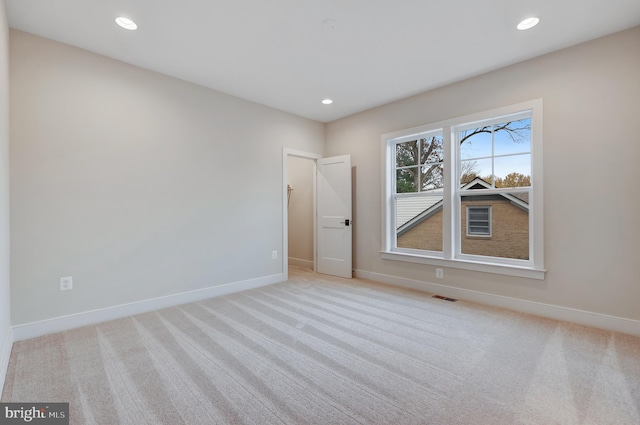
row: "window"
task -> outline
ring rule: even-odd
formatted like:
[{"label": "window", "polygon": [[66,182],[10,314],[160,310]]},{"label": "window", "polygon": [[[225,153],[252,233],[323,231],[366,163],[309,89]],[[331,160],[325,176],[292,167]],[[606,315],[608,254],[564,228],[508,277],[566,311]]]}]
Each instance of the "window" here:
[{"label": "window", "polygon": [[395,213],[396,245],[400,248],[442,252],[442,200],[444,180],[443,167],[443,138],[441,130],[398,139],[394,144],[395,148],[395,192],[393,199]]},{"label": "window", "polygon": [[538,100],[398,132],[382,136],[385,198],[383,212],[384,228],[382,254],[384,258],[543,279],[542,200],[542,101]]},{"label": "window", "polygon": [[491,206],[467,206],[467,236],[491,236]]}]

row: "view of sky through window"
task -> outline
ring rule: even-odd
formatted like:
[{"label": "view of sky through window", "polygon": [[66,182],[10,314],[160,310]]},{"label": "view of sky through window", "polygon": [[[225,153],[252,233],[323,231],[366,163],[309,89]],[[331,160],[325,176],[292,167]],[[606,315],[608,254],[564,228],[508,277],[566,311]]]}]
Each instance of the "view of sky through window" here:
[{"label": "view of sky through window", "polygon": [[520,120],[504,122],[492,125],[464,130],[459,132],[460,150],[460,177],[463,184],[470,181],[475,177],[479,177],[491,184],[500,187],[526,186],[530,185],[531,166],[531,118],[526,118]]}]

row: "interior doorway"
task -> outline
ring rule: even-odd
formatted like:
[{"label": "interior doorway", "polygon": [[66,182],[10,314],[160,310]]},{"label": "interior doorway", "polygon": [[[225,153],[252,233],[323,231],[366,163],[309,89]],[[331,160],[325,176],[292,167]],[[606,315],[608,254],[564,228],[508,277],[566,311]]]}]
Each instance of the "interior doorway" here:
[{"label": "interior doorway", "polygon": [[299,266],[315,270],[314,241],[314,213],[313,209],[314,199],[314,184],[316,169],[314,160],[308,158],[289,156],[288,161],[287,205],[288,215],[288,255],[289,265]]},{"label": "interior doorway", "polygon": [[288,265],[302,266],[316,271],[316,160],[322,158],[319,154],[283,149],[283,185],[284,189],[283,198],[283,272],[288,280]]},{"label": "interior doorway", "polygon": [[292,150],[285,148],[283,152],[283,182],[282,189],[283,225],[283,235],[282,264],[284,278],[288,280],[289,263],[311,268],[315,272],[346,278],[351,278],[353,274],[353,266],[352,173],[350,154],[324,158],[321,155]]}]

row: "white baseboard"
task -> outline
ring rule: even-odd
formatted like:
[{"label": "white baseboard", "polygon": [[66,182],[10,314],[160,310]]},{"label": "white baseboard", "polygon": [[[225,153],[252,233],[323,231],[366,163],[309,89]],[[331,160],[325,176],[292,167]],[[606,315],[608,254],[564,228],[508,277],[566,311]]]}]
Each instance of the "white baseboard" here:
[{"label": "white baseboard", "polygon": [[9,328],[3,345],[2,345],[0,353],[0,395],[1,397],[3,389],[9,364],[10,356],[13,344],[14,338],[13,332],[12,328]]},{"label": "white baseboard", "polygon": [[280,273],[274,275],[221,285],[140,301],[89,311],[13,326],[13,337],[15,341],[19,341],[84,326],[121,318],[188,303],[260,287],[284,281],[284,274]]},{"label": "white baseboard", "polygon": [[292,257],[288,257],[288,264],[292,266],[297,266],[312,269],[314,268],[314,262],[312,261],[296,258]]},{"label": "white baseboard", "polygon": [[431,293],[449,297],[507,309],[554,319],[632,335],[640,336],[640,321],[598,313],[554,305],[503,296],[422,281],[360,270],[355,270],[356,277]]}]

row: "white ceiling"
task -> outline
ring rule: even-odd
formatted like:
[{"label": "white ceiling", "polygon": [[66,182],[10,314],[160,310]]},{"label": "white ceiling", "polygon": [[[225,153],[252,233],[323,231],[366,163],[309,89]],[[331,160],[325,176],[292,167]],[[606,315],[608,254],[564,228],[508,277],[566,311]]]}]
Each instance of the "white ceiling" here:
[{"label": "white ceiling", "polygon": [[[39,35],[305,117],[326,122],[549,52],[640,24],[640,0],[260,0],[5,0],[11,27]],[[540,25],[528,31],[518,31],[515,27],[520,20],[533,15],[541,19]],[[140,29],[132,32],[121,29],[113,20],[118,16],[126,16],[136,21]],[[321,100],[328,97],[335,101],[331,106],[321,105]],[[334,25],[322,24],[330,18]]]}]

